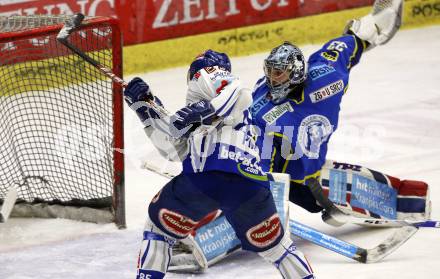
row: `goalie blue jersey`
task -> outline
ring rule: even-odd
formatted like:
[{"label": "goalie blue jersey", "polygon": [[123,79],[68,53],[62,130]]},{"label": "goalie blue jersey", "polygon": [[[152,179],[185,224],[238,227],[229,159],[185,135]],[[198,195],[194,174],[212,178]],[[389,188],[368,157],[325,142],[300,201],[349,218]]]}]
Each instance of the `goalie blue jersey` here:
[{"label": "goalie blue jersey", "polygon": [[295,182],[304,183],[310,177],[318,176],[321,169],[325,162],[328,142],[332,134],[338,128],[338,118],[341,100],[348,87],[350,71],[352,67],[358,63],[366,44],[354,35],[346,35],[329,41],[321,49],[310,56],[308,62],[308,75],[303,90],[296,96],[289,96],[282,104],[274,105],[267,97],[269,91],[265,76],[257,82],[253,92],[253,103],[251,109],[253,123],[261,129],[257,142],[261,152],[262,166],[264,171],[289,173]]}]

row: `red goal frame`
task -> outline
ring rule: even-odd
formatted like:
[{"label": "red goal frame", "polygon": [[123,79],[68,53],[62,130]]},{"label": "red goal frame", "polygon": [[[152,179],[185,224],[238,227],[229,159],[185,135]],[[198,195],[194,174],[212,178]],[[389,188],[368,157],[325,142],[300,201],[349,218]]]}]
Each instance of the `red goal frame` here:
[{"label": "red goal frame", "polygon": [[[119,228],[126,228],[125,207],[125,197],[124,149],[124,136],[123,113],[123,93],[122,88],[117,82],[112,82],[113,100],[113,177],[114,181],[113,186],[113,199],[114,221]],[[123,77],[122,36],[118,20],[114,18],[106,17],[96,17],[94,18],[87,18],[78,29],[79,32],[83,29],[104,26],[110,26],[111,28],[113,73],[121,78]],[[57,25],[42,26],[24,30],[0,33],[0,43],[6,43],[15,40],[31,39],[36,36],[57,35],[62,28],[64,24],[55,24]],[[32,60],[32,58],[26,57],[25,60]]]}]

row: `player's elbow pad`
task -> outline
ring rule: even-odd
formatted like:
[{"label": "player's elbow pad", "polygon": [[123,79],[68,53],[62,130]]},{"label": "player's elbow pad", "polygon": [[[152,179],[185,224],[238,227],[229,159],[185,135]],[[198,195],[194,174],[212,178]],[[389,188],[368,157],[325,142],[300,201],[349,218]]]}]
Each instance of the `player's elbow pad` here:
[{"label": "player's elbow pad", "polygon": [[345,30],[349,30],[361,39],[369,43],[367,50],[372,48],[377,45],[382,45],[388,42],[393,37],[400,27],[402,22],[402,18],[403,0],[376,0],[373,7],[373,11],[369,14],[359,19],[354,19],[349,22]]}]

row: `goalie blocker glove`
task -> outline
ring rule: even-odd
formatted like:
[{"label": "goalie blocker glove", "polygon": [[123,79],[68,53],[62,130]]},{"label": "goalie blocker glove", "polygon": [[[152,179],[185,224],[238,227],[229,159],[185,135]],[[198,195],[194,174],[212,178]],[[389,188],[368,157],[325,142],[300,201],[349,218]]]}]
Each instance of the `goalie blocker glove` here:
[{"label": "goalie blocker glove", "polygon": [[403,0],[376,0],[373,7],[373,11],[369,14],[359,19],[353,19],[347,25],[344,33],[352,33],[361,39],[369,43],[368,50],[378,45],[382,45],[388,42],[393,37],[400,27],[402,23]]}]

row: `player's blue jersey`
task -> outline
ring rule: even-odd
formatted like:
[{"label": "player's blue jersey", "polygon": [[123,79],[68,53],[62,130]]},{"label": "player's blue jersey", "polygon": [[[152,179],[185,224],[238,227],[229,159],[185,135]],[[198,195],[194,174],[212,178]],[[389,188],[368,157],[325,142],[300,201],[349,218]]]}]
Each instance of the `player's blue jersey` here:
[{"label": "player's blue jersey", "polygon": [[219,171],[237,174],[253,180],[268,187],[268,178],[260,165],[259,149],[256,145],[255,138],[251,125],[249,108],[252,103],[251,90],[242,87],[238,78],[221,68],[217,67],[206,67],[196,73],[188,84],[187,103],[193,103],[202,99],[210,102],[215,111],[216,119],[212,125],[203,125],[191,132],[187,141],[187,153],[183,162],[183,173],[187,174],[211,171]]},{"label": "player's blue jersey", "polygon": [[260,165],[259,150],[254,138],[250,129],[249,111],[243,111],[243,122],[235,126],[210,127],[210,129],[215,129],[204,133],[202,132],[190,137],[189,142],[189,153],[183,161],[183,173],[195,173],[209,171],[220,171],[237,174],[253,180],[266,186],[268,186],[267,182],[268,178]]},{"label": "player's blue jersey", "polygon": [[253,93],[253,104],[251,108],[253,123],[261,129],[261,134],[258,138],[257,143],[261,151],[262,166],[264,171],[283,172],[289,173],[294,181],[302,183],[309,177],[318,176],[320,170],[325,162],[329,138],[338,126],[338,117],[342,98],[348,87],[350,69],[358,63],[365,46],[363,41],[352,35],[347,35],[332,40],[327,43],[318,51],[312,54],[308,61],[308,75],[301,95],[294,98],[287,98],[282,104],[274,105],[267,97],[269,90],[265,78],[260,79],[255,86]]}]

